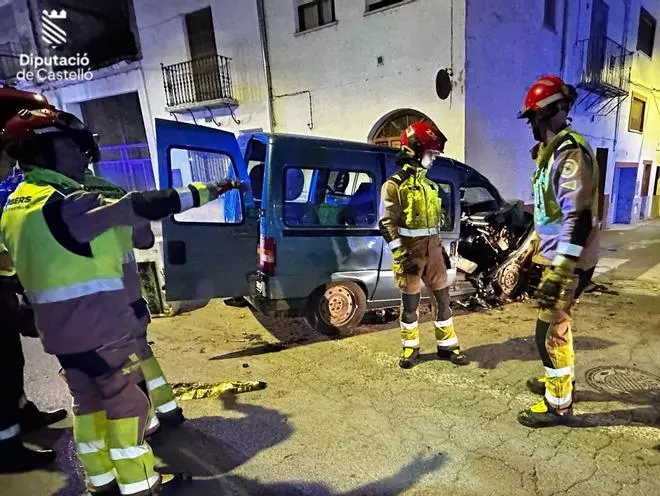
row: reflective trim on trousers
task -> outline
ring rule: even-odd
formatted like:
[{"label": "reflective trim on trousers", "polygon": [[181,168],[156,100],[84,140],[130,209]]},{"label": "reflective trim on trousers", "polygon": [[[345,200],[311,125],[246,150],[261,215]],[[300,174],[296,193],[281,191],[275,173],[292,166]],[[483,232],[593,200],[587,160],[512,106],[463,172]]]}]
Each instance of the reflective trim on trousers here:
[{"label": "reflective trim on trousers", "polygon": [[20,426],[19,424],[15,424],[4,430],[0,430],[0,440],[5,440],[10,439],[19,435],[20,433]]},{"label": "reflective trim on trousers", "polygon": [[118,483],[119,488],[122,495],[128,495],[136,493],[143,491],[147,491],[152,488],[156,486],[160,480],[161,476],[159,474],[155,474],[147,479],[138,482],[130,483],[126,484]]},{"label": "reflective trim on trousers", "polygon": [[161,376],[154,379],[148,381],[147,384],[147,390],[152,391],[167,384],[165,378]]},{"label": "reflective trim on trousers", "polygon": [[124,258],[124,264],[127,264],[135,261],[136,260],[134,252],[132,250],[129,252],[125,253]]},{"label": "reflective trim on trousers", "polygon": [[583,250],[583,247],[579,245],[564,242],[560,242],[558,245],[557,252],[566,255],[576,257],[580,257]]},{"label": "reflective trim on trousers", "polygon": [[546,377],[550,377],[555,378],[566,376],[572,376],[572,369],[569,365],[569,367],[565,367],[557,369],[546,367],[545,368]]},{"label": "reflective trim on trousers", "polygon": [[400,323],[402,329],[409,330],[413,330],[417,328],[418,326],[418,321],[416,321],[412,323],[406,323],[402,321]]},{"label": "reflective trim on trousers", "polygon": [[453,337],[445,340],[437,340],[437,346],[441,348],[452,348],[458,345],[458,340],[457,335]]},{"label": "reflective trim on trousers", "polygon": [[145,444],[137,445],[137,446],[121,448],[112,448],[109,450],[110,454],[110,457],[113,461],[118,460],[131,459],[135,459],[150,453],[149,447]]},{"label": "reflective trim on trousers", "polygon": [[171,401],[159,406],[157,406],[156,411],[159,413],[167,413],[173,411],[177,409],[177,404],[175,400]]},{"label": "reflective trim on trousers", "polygon": [[40,291],[28,292],[28,298],[34,304],[44,304],[64,301],[103,292],[124,290],[124,286],[121,278],[108,278],[106,279],[98,279],[76,284],[69,286]]},{"label": "reflective trim on trousers", "polygon": [[98,475],[88,475],[87,479],[93,487],[102,487],[107,485],[116,480],[116,477],[114,469],[108,472]]},{"label": "reflective trim on trousers", "polygon": [[442,321],[435,321],[435,326],[438,327],[447,327],[453,324],[453,318],[450,317],[449,319]]},{"label": "reflective trim on trousers", "polygon": [[565,396],[561,398],[553,396],[554,395],[550,394],[548,389],[546,386],[545,398],[551,405],[555,407],[559,407],[570,403],[572,398],[572,394],[570,392]]},{"label": "reflective trim on trousers", "polygon": [[400,227],[398,230],[400,235],[408,237],[421,237],[439,235],[440,231],[440,226],[432,228],[409,229]]},{"label": "reflective trim on trousers", "polygon": [[410,340],[402,340],[402,344],[404,348],[415,348],[420,346],[420,340],[418,339],[414,339]]},{"label": "reflective trim on trousers", "polygon": [[148,431],[154,430],[160,426],[160,422],[156,415],[152,415],[149,419],[146,429]]},{"label": "reflective trim on trousers", "polygon": [[402,243],[400,239],[395,239],[388,243],[388,246],[391,251],[393,251],[398,248],[402,246]]},{"label": "reflective trim on trousers", "polygon": [[180,203],[180,213],[190,209],[194,207],[194,197],[192,192],[188,189],[178,189],[176,190]]},{"label": "reflective trim on trousers", "polygon": [[104,440],[96,440],[94,441],[86,442],[82,442],[76,443],[76,451],[80,454],[91,454],[96,453],[102,450],[107,446]]}]

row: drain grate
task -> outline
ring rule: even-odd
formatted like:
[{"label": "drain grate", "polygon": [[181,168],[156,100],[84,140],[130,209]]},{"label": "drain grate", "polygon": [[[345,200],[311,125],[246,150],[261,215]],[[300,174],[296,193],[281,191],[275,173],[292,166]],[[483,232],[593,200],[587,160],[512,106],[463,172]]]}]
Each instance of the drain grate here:
[{"label": "drain grate", "polygon": [[591,387],[600,392],[613,397],[635,399],[637,402],[660,403],[660,377],[654,375],[644,371],[628,367],[618,366],[601,366],[589,370],[586,374],[586,381]]}]

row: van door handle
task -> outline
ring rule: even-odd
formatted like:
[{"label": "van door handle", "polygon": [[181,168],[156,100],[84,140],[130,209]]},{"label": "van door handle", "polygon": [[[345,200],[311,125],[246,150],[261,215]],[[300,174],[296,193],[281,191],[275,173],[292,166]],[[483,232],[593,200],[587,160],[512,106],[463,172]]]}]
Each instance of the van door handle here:
[{"label": "van door handle", "polygon": [[[240,240],[246,240],[251,239],[255,236],[249,231],[239,229],[235,229],[231,231],[234,238]],[[256,238],[255,241],[256,243]]]}]

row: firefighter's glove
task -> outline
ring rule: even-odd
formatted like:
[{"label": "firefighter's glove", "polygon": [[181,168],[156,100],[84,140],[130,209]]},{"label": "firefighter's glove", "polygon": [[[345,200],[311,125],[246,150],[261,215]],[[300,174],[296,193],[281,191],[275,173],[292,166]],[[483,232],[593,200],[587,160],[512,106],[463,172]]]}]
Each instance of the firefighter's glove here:
[{"label": "firefighter's glove", "polygon": [[396,248],[393,252],[393,272],[400,274],[405,274],[416,275],[419,271],[419,267],[412,256],[403,248]]},{"label": "firefighter's glove", "polygon": [[229,191],[236,189],[240,191],[245,191],[246,187],[241,181],[234,180],[224,179],[223,180],[208,184],[207,186],[209,190],[209,201],[213,201],[223,194]]},{"label": "firefighter's glove", "polygon": [[540,307],[544,309],[566,309],[571,299],[574,290],[576,262],[567,258],[559,256],[554,262],[552,266],[544,272],[536,294]]},{"label": "firefighter's glove", "polygon": [[537,233],[535,231],[532,235],[529,246],[522,257],[522,260],[532,259],[537,253],[540,244],[540,240]]}]

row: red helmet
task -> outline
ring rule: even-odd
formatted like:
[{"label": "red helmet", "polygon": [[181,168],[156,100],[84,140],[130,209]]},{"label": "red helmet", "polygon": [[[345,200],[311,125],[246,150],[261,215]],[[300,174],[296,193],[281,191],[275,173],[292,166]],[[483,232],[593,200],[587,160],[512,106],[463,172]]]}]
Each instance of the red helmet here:
[{"label": "red helmet", "polygon": [[444,148],[447,141],[446,136],[438,129],[434,126],[424,122],[419,121],[411,124],[401,135],[401,146],[406,148],[412,151],[416,157],[420,157],[426,150],[434,150],[440,152],[444,152]]},{"label": "red helmet", "polygon": [[2,144],[7,147],[7,153],[15,159],[21,162],[26,146],[39,146],[40,139],[49,135],[62,134],[71,137],[85,154],[93,161],[97,161],[99,157],[99,151],[95,136],[75,115],[50,108],[42,108],[34,110],[23,109],[7,121],[0,137]]},{"label": "red helmet", "polygon": [[573,86],[565,84],[559,77],[552,75],[544,75],[532,84],[526,92],[522,108],[518,115],[519,118],[528,118],[537,113],[543,116],[553,115],[558,110],[557,103],[562,102],[568,103],[569,108],[574,103],[577,96],[577,92]]},{"label": "red helmet", "polygon": [[7,121],[21,110],[26,109],[30,110],[42,108],[53,108],[49,103],[45,97],[39,94],[20,90],[7,86],[0,86],[0,129],[2,129]]}]

